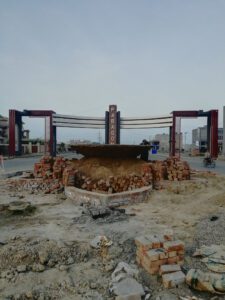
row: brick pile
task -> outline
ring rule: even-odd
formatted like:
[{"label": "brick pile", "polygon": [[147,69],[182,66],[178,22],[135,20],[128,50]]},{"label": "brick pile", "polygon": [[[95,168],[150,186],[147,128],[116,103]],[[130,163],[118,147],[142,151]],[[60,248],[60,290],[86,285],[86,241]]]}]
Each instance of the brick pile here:
[{"label": "brick pile", "polygon": [[[83,180],[83,182],[80,187],[81,188],[90,191],[99,191],[109,193],[117,193],[132,190],[146,186],[147,186],[151,185],[152,181],[151,175],[147,174],[143,174],[143,176],[138,176],[134,174],[129,174],[131,175],[113,177],[115,176],[110,176],[108,180],[102,180],[104,179],[97,180],[93,180],[89,177],[81,176],[81,180]],[[76,177],[75,180],[75,186],[79,187]]]},{"label": "brick pile", "polygon": [[142,236],[135,238],[135,243],[137,247],[136,258],[137,263],[146,270],[149,274],[154,275],[161,275],[164,287],[168,288],[173,287],[185,281],[185,276],[181,270],[180,266],[184,263],[184,245],[181,241],[177,240],[173,240],[172,234],[166,234],[163,236],[158,235]]},{"label": "brick pile", "polygon": [[56,179],[61,179],[63,174],[63,172],[66,167],[66,159],[62,157],[56,157],[54,161],[53,168],[52,173],[53,171],[53,178]]},{"label": "brick pile", "polygon": [[173,158],[169,158],[165,161],[167,173],[167,179],[171,181],[189,180],[190,178],[190,168],[187,162],[185,161],[180,161],[179,158],[175,157],[171,157]]},{"label": "brick pile", "polygon": [[40,162],[34,164],[34,177],[37,178],[42,178],[47,179],[45,178],[61,179],[62,177],[63,171],[66,166],[67,160],[62,157],[59,157],[53,158],[50,156],[45,156],[41,158]]},{"label": "brick pile", "polygon": [[69,166],[65,168],[63,172],[62,178],[62,182],[64,186],[75,186],[75,175],[76,171],[71,167]]},{"label": "brick pile", "polygon": [[52,169],[54,161],[54,159],[50,156],[46,156],[42,157],[39,163],[35,163],[34,166],[34,176],[37,178],[52,178]]},{"label": "brick pile", "polygon": [[162,180],[179,180],[190,179],[190,169],[187,163],[179,160],[177,157],[169,158],[164,161],[158,161],[146,163],[143,163],[141,171],[139,174],[130,174],[115,176],[110,176],[106,179],[95,179],[87,176],[83,170],[83,172],[79,171],[77,167],[74,167],[72,162],[61,157],[53,158],[49,156],[44,156],[39,163],[36,163],[34,167],[34,178],[51,179],[57,179],[65,186],[73,186],[90,191],[93,191],[105,193],[117,193],[132,190],[146,186],[152,185],[156,189],[162,188]]},{"label": "brick pile", "polygon": [[163,187],[162,184],[162,180],[166,179],[166,166],[164,162],[165,161],[156,161],[152,163],[150,163],[152,167],[152,169],[153,185],[154,189],[161,189]]}]

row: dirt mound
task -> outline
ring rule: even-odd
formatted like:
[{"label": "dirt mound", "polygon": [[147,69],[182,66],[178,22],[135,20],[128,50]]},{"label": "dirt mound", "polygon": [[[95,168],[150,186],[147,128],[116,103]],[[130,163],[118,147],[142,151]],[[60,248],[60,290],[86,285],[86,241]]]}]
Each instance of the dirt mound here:
[{"label": "dirt mound", "polygon": [[72,164],[75,169],[77,169],[89,177],[96,180],[102,179],[107,180],[111,176],[117,177],[120,176],[125,176],[129,174],[133,174],[141,176],[143,171],[142,167],[146,162],[142,160],[138,159],[123,159],[103,158],[83,158],[79,160],[72,160]]}]

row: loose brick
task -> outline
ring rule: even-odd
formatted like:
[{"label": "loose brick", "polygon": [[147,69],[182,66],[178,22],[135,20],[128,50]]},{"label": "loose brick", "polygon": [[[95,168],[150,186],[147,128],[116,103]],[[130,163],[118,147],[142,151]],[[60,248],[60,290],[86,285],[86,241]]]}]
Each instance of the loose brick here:
[{"label": "loose brick", "polygon": [[184,255],[179,255],[178,257],[178,261],[180,261],[184,260]]},{"label": "loose brick", "polygon": [[135,239],[135,243],[137,247],[143,249],[141,250],[149,251],[147,250],[152,249],[152,242],[147,239],[146,237],[141,236],[136,238]]},{"label": "loose brick", "polygon": [[172,241],[173,239],[173,230],[171,229],[166,229],[164,233],[164,240],[168,241]]},{"label": "loose brick", "polygon": [[152,267],[151,265],[151,267],[144,264],[142,265],[143,267],[149,274],[154,275],[159,273],[159,266],[156,266]]},{"label": "loose brick", "polygon": [[156,249],[161,247],[163,243],[163,241],[161,237],[157,235],[150,235],[145,237],[151,242],[151,247],[152,249]]},{"label": "loose brick", "polygon": [[160,267],[162,265],[166,264],[167,263],[167,259],[161,259],[163,260],[159,260],[150,262],[150,267],[154,267],[153,268],[157,266]]},{"label": "loose brick", "polygon": [[168,264],[166,265],[161,265],[160,267],[159,274],[161,275],[175,272],[180,271],[181,271],[181,269],[179,265],[175,264]]},{"label": "loose brick", "polygon": [[171,273],[162,275],[163,284],[165,288],[169,288],[176,287],[176,286],[185,282],[185,276],[183,272],[182,271],[178,271],[178,272]]},{"label": "loose brick", "polygon": [[177,256],[177,251],[170,251],[169,253],[168,251],[168,256],[169,258]]},{"label": "loose brick", "polygon": [[185,253],[185,251],[183,250],[179,250],[181,251],[177,251],[178,256],[186,254]]},{"label": "loose brick", "polygon": [[168,264],[176,264],[178,261],[179,260],[177,256],[173,257],[167,259]]},{"label": "loose brick", "polygon": [[168,258],[168,253],[164,252],[163,252],[159,254],[159,258],[161,259],[165,259]]},{"label": "loose brick", "polygon": [[140,257],[136,256],[136,261],[138,265],[142,265],[142,259]]},{"label": "loose brick", "polygon": [[[160,259],[160,251],[157,250],[159,249],[151,249],[153,250],[149,250],[146,254],[146,256],[149,260],[150,261],[156,261]],[[163,254],[163,249],[162,252]]]},{"label": "loose brick", "polygon": [[184,260],[180,260],[176,263],[181,266],[184,264]]},{"label": "loose brick", "polygon": [[141,257],[146,254],[144,253],[146,252],[141,251],[141,250],[139,247],[136,252],[136,255],[140,257]]},{"label": "loose brick", "polygon": [[151,261],[145,256],[144,255],[142,259],[141,259],[143,267],[145,264],[146,267],[150,267],[150,265]]},{"label": "loose brick", "polygon": [[184,250],[184,243],[178,240],[174,241],[168,241],[164,243],[164,249],[169,252],[172,251],[179,251]]}]

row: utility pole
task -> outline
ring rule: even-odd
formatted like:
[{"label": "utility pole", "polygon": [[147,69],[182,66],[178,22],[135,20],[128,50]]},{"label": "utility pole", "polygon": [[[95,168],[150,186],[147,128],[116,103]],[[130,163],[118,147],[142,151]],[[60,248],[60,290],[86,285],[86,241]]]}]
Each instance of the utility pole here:
[{"label": "utility pole", "polygon": [[188,132],[184,132],[184,136],[185,140],[184,147],[186,151],[186,137]]},{"label": "utility pole", "polygon": [[223,108],[223,151],[222,152],[225,157],[225,105]]},{"label": "utility pole", "polygon": [[100,130],[99,131],[98,136],[98,141],[100,145],[102,142],[102,138]]}]

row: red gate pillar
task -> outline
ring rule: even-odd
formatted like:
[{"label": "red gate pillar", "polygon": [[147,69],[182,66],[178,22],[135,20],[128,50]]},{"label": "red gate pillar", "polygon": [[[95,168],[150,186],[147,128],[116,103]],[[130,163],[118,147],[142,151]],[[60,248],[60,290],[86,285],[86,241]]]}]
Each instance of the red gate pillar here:
[{"label": "red gate pillar", "polygon": [[54,157],[56,156],[57,139],[56,134],[56,126],[53,126],[53,115],[51,112],[49,125],[50,127],[50,132],[49,149],[50,155]]},{"label": "red gate pillar", "polygon": [[218,156],[218,110],[211,110],[210,112],[211,116],[211,120],[210,135],[210,153],[213,158],[217,158]]},{"label": "red gate pillar", "polygon": [[16,152],[16,148],[15,133],[16,117],[16,110],[9,110],[9,156],[15,156]]},{"label": "red gate pillar", "polygon": [[176,150],[176,115],[174,111],[173,114],[173,119],[172,132],[171,147],[170,156],[175,156]]}]

